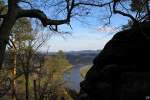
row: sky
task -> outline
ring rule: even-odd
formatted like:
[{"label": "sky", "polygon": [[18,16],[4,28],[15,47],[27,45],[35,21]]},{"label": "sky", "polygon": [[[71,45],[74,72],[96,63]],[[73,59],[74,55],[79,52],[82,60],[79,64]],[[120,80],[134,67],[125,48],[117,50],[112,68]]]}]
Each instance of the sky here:
[{"label": "sky", "polygon": [[48,41],[41,49],[43,51],[56,52],[59,50],[68,51],[72,51],[89,50],[98,50],[102,49],[105,45],[113,36],[117,31],[119,31],[120,26],[126,24],[128,19],[125,17],[118,15],[113,15],[111,19],[111,25],[103,27],[102,26],[106,23],[99,17],[106,14],[107,12],[103,10],[100,11],[96,10],[91,13],[92,16],[85,17],[80,19],[80,21],[79,21],[76,19],[72,19],[71,21],[71,25],[72,29],[64,25],[59,27],[62,31],[68,31],[72,34],[59,35],[61,34],[52,35],[52,36]]}]

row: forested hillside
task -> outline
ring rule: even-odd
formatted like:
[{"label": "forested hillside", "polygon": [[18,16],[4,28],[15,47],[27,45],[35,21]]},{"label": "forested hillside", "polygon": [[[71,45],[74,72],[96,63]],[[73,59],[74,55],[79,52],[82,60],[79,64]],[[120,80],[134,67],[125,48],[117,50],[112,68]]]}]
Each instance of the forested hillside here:
[{"label": "forested hillside", "polygon": [[97,55],[100,51],[101,50],[86,50],[84,51],[78,51],[66,52],[65,54],[67,59],[68,59],[70,63],[74,65],[79,64],[87,65],[92,64],[93,60]]}]

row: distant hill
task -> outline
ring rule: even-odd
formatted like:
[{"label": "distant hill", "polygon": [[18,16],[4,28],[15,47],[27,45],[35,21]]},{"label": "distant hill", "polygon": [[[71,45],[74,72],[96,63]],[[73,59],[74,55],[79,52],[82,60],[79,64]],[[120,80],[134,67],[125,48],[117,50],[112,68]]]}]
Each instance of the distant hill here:
[{"label": "distant hill", "polygon": [[68,59],[70,63],[74,65],[78,64],[82,64],[87,65],[92,64],[93,59],[95,58],[100,51],[101,50],[84,50],[82,51],[75,51],[65,52],[66,58]]},{"label": "distant hill", "polygon": [[[72,65],[82,64],[87,65],[91,65],[93,60],[98,54],[101,50],[84,50],[80,51],[74,51],[64,52],[65,56],[69,61]],[[45,56],[43,55],[48,56],[56,55],[57,52],[49,52],[48,54],[45,52],[38,52],[39,57],[40,56]]]}]

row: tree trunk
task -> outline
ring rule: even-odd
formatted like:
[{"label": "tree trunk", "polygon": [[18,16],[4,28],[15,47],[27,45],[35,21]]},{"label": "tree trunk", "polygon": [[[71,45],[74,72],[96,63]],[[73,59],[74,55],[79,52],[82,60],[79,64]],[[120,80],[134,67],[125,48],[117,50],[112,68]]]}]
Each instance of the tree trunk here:
[{"label": "tree trunk", "polygon": [[[16,100],[16,80],[14,79],[16,76],[16,61],[17,55],[15,47],[13,48],[11,49],[13,49],[12,52],[13,60],[13,64],[12,75],[13,79],[12,84],[12,100]],[[15,42],[14,40],[14,44],[15,46]]]},{"label": "tree trunk", "polygon": [[27,72],[25,75],[25,82],[26,94],[26,100],[29,100],[29,74]]},{"label": "tree trunk", "polygon": [[[0,41],[0,70],[1,70],[4,58],[5,51],[6,45],[8,43],[4,42],[1,38]],[[0,35],[0,37],[1,37],[1,36]]]},{"label": "tree trunk", "polygon": [[10,33],[12,28],[16,21],[17,12],[15,10],[10,13],[8,15],[3,21],[0,27],[0,70],[1,70],[4,58],[6,46],[8,42]]},{"label": "tree trunk", "polygon": [[35,100],[37,100],[37,87],[36,80],[34,80],[34,85],[33,83],[34,87],[34,94]]}]

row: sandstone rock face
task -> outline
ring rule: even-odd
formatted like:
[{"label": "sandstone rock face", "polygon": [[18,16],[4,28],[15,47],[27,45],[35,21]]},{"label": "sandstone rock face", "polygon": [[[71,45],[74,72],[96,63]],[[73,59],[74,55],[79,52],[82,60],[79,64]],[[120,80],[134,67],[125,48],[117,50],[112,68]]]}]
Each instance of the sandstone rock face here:
[{"label": "sandstone rock face", "polygon": [[106,44],[104,48],[98,56],[94,59],[92,68],[89,70],[84,81],[81,84],[80,96],[79,100],[144,100],[148,99],[148,96],[150,96],[150,43],[150,22],[145,22],[147,23],[140,23],[139,25],[135,25],[130,29],[119,32]]}]

